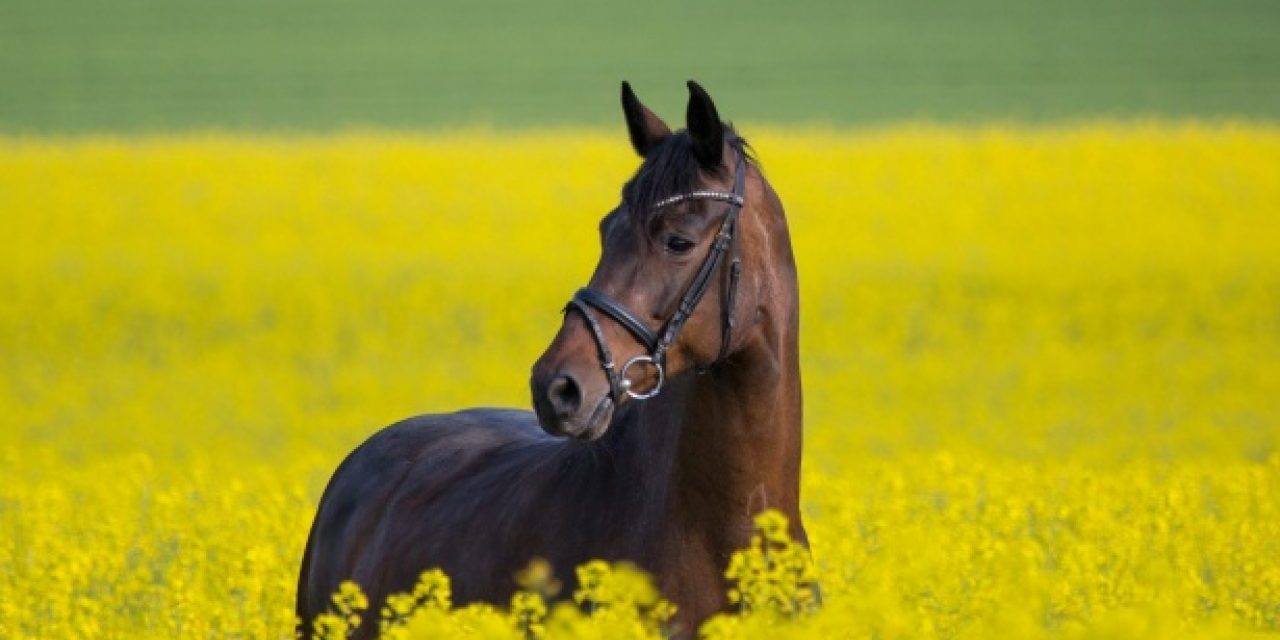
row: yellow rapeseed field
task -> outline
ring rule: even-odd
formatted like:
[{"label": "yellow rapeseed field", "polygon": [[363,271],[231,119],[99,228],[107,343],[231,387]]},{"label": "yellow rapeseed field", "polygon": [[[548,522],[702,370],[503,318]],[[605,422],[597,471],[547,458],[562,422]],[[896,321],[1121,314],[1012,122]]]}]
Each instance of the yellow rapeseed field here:
[{"label": "yellow rapeseed field", "polygon": [[[788,209],[800,266],[807,432],[803,500],[824,607],[812,613],[748,606],[753,586],[740,584],[746,615],[719,618],[704,630],[714,637],[1207,637],[1280,632],[1280,126],[1252,123],[1129,122],[1055,127],[898,128],[857,132],[744,127]],[[133,138],[0,138],[0,638],[284,638],[292,633],[295,572],[318,495],[335,463],[372,430],[408,415],[478,405],[528,406],[528,369],[558,328],[560,308],[597,259],[596,223],[636,164],[622,131],[471,132],[428,134],[354,133],[308,138],[216,134]],[[509,613],[447,610],[446,577],[428,574],[417,597],[435,612],[414,624],[503,635],[652,633],[664,611],[627,567],[587,566],[597,601],[612,589],[634,599],[594,625],[529,598]],[[786,546],[767,517],[761,544]],[[360,595],[351,588],[338,601],[358,612]],[[762,558],[759,550],[739,559],[740,574]]]}]

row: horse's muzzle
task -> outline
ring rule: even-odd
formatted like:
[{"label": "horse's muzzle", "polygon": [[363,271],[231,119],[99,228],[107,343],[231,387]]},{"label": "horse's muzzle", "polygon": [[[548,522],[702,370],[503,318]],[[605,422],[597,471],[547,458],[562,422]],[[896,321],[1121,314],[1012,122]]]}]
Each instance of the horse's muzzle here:
[{"label": "horse's muzzle", "polygon": [[541,428],[550,435],[571,437],[588,440],[597,439],[606,432],[613,415],[614,405],[607,390],[595,390],[585,387],[579,377],[568,371],[557,371],[550,373],[543,373],[540,366],[535,366],[531,381],[533,406]]}]

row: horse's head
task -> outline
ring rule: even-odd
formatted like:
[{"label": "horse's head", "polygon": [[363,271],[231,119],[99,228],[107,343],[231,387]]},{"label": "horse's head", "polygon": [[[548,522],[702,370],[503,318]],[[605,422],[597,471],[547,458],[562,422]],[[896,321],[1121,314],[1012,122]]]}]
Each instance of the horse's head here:
[{"label": "horse's head", "polygon": [[[631,143],[644,162],[622,190],[622,201],[599,222],[602,254],[589,283],[568,304],[561,330],[533,368],[531,383],[537,419],[547,433],[594,439],[604,434],[618,405],[659,395],[665,382],[692,369],[707,370],[723,365],[753,339],[760,309],[778,294],[794,305],[793,271],[781,205],[770,187],[749,160],[745,142],[721,120],[709,95],[691,80],[686,129],[674,132],[636,98],[627,82],[622,84],[622,103]],[[780,280],[773,272],[775,253],[784,250],[791,277]]]}]

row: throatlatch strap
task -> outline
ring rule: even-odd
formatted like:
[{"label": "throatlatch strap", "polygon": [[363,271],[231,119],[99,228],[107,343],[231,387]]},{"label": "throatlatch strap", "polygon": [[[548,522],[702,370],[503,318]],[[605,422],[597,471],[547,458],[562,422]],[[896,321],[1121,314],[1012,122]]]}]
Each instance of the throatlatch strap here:
[{"label": "throatlatch strap", "polygon": [[742,265],[740,258],[734,257],[730,263],[729,280],[727,298],[724,303],[722,317],[722,333],[721,346],[715,362],[719,362],[725,358],[730,347],[732,333],[735,323],[734,310],[736,303],[736,291]]},{"label": "throatlatch strap", "polygon": [[734,194],[739,197],[739,205],[729,214],[734,217],[734,227],[729,230],[732,240],[732,257],[729,267],[727,291],[723,304],[722,313],[722,333],[720,350],[711,366],[721,361],[726,357],[731,346],[732,332],[735,326],[734,310],[736,305],[736,293],[742,269],[742,261],[738,254],[740,243],[736,232],[737,216],[745,195],[745,186],[746,172],[744,155],[740,153],[736,170],[734,189]]}]

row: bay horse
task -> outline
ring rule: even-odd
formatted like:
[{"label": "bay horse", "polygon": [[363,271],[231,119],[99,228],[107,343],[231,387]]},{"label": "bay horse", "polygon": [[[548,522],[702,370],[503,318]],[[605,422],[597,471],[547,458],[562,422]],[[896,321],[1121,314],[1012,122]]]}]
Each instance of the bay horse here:
[{"label": "bay horse", "polygon": [[732,127],[722,122],[708,93],[690,80],[686,129],[674,132],[622,83],[622,105],[632,145],[644,161],[622,191],[622,201],[599,222],[602,254],[588,285],[572,296],[557,334],[531,371],[534,412],[483,408],[415,417],[385,428],[360,445],[339,465],[323,494],[302,559],[296,605],[301,631],[330,606],[330,596],[345,579],[364,588],[371,608],[356,636],[372,637],[385,596],[411,589],[421,571],[439,566],[452,578],[454,601],[505,603],[517,587],[513,576],[536,556],[549,561],[568,595],[576,586],[573,568],[591,559],[626,560],[651,573],[664,596],[679,606],[674,625],[680,635],[692,635],[703,620],[726,607],[725,571],[732,552],[749,544],[753,515],[768,507],[787,514],[794,539],[807,542],[799,508],[802,419],[796,270],[782,204]]}]

